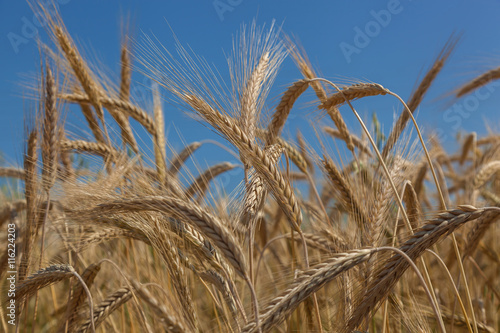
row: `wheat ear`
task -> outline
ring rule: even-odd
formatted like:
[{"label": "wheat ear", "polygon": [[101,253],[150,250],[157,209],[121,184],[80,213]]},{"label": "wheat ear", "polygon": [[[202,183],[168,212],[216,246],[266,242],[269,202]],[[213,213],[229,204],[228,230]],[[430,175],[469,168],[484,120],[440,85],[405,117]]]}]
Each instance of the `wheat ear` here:
[{"label": "wheat ear", "polygon": [[[138,122],[152,135],[156,135],[156,127],[155,123],[153,119],[147,112],[136,106],[130,102],[108,97],[99,97],[98,102],[104,107],[108,109],[118,109],[124,112],[133,118]],[[60,94],[59,97],[70,102],[77,103],[89,103],[91,101],[87,95],[77,94]]]},{"label": "wheat ear", "polygon": [[[318,77],[314,71],[304,50],[300,50],[296,47],[292,47],[292,54],[295,61],[305,79],[311,80],[310,84],[319,100],[322,104],[327,101],[327,95],[320,81],[313,80]],[[353,151],[354,147],[348,128],[339,110],[335,105],[326,110],[328,114],[338,129],[340,134],[340,138],[345,141],[349,150]]]},{"label": "wheat ear", "polygon": [[[303,272],[294,282],[294,284],[273,300],[263,311],[261,318],[261,329],[266,332],[280,323],[308,297],[320,289],[325,284],[343,272],[369,259],[374,250],[370,249],[364,249],[362,250],[354,250],[349,252],[337,254],[332,258]],[[255,332],[258,328],[254,323],[250,323],[242,329],[242,333],[246,333]]]},{"label": "wheat ear", "polygon": [[[437,242],[444,236],[449,234],[467,222],[478,218],[488,211],[495,211],[499,212],[500,208],[490,207],[479,209],[472,206],[462,205],[456,209],[447,211],[438,215],[421,226],[399,249],[405,252],[412,260],[416,260],[425,250],[429,248]],[[384,300],[395,284],[400,278],[409,266],[407,262],[402,260],[402,257],[398,255],[393,255],[380,269],[374,277],[365,294],[360,298],[359,303],[354,309],[354,311],[345,328],[349,332],[359,326],[365,315],[373,310]]]},{"label": "wheat ear", "polygon": [[124,200],[100,205],[95,212],[114,211],[133,211],[150,210],[164,212],[176,216],[189,223],[193,223],[197,228],[219,248],[238,273],[244,277],[246,274],[246,267],[244,257],[238,243],[233,235],[227,228],[222,221],[213,215],[207,212],[200,207],[177,198],[169,197],[146,197],[136,200]]},{"label": "wheat ear", "polygon": [[[452,52],[458,41],[458,39],[450,38],[436,59],[433,65],[426,74],[415,91],[413,92],[407,105],[412,114],[413,114],[433,82],[443,67]],[[385,159],[396,143],[410,118],[410,113],[403,111],[394,126],[387,140],[382,153],[383,158]]]},{"label": "wheat ear", "polygon": [[461,97],[466,95],[479,88],[491,82],[500,78],[500,67],[497,67],[486,72],[480,75],[461,87],[457,90],[456,95],[457,97]]},{"label": "wheat ear", "polygon": [[373,96],[383,95],[387,94],[387,90],[379,84],[371,83],[361,83],[348,86],[344,87],[342,90],[334,93],[323,102],[319,106],[319,108],[327,110],[333,107],[341,105],[349,101],[366,97]]},{"label": "wheat ear", "polygon": [[371,227],[372,222],[368,217],[364,209],[361,205],[358,198],[352,188],[339,171],[333,162],[328,158],[324,155],[323,164],[325,169],[333,186],[339,191],[340,195],[340,199],[345,206],[347,211],[355,217],[358,222],[358,227],[361,231],[365,233],[365,229]]},{"label": "wheat ear", "polygon": [[90,142],[82,140],[75,140],[71,141],[67,140],[60,141],[60,146],[61,150],[74,150],[80,152],[84,152],[101,156],[105,158],[110,158],[117,157],[119,154],[115,149],[103,143],[94,142]]},{"label": "wheat ear", "polygon": [[12,167],[0,167],[0,177],[15,178],[20,179],[24,179],[25,177],[25,173],[23,169],[16,168]]},{"label": "wheat ear", "polygon": [[308,80],[299,80],[287,89],[283,95],[277,107],[276,108],[271,121],[267,129],[268,134],[267,143],[268,145],[274,143],[275,138],[279,135],[293,106],[295,102],[300,96],[308,88],[310,81]]},{"label": "wheat ear", "polygon": [[57,92],[56,84],[52,72],[48,66],[46,68],[45,89],[44,100],[45,116],[43,121],[42,152],[43,169],[42,170],[42,185],[46,193],[52,187],[56,179],[58,147],[58,111],[56,106]]},{"label": "wheat ear", "polygon": [[259,147],[247,137],[241,129],[236,125],[232,119],[211,108],[206,102],[194,96],[185,96],[186,101],[199,113],[215,128],[219,130],[245,155],[265,182],[268,189],[272,192],[278,203],[285,213],[292,228],[300,233],[300,225],[302,221],[302,216],[299,206],[289,182],[285,180],[278,168],[272,164],[270,158],[266,155],[264,150]]},{"label": "wheat ear", "polygon": [[31,275],[26,279],[19,284],[16,288],[16,300],[22,299],[23,297],[28,296],[35,293],[39,289],[41,289],[52,284],[63,280],[73,276],[73,268],[68,265],[53,265],[42,269]]},{"label": "wheat ear", "polygon": [[475,223],[473,228],[468,234],[464,252],[463,253],[463,257],[465,258],[474,254],[474,252],[479,244],[480,240],[484,237],[488,228],[500,218],[500,214],[496,212],[488,212],[480,217]]},{"label": "wheat ear", "polygon": [[237,165],[227,162],[222,162],[211,167],[204,171],[189,187],[186,191],[186,195],[189,199],[198,193],[202,197],[207,190],[211,180],[223,173],[234,169]]},{"label": "wheat ear", "polygon": [[241,103],[241,112],[240,121],[241,127],[247,131],[246,134],[251,138],[255,138],[256,123],[258,118],[257,111],[257,102],[268,71],[270,58],[270,54],[267,52],[263,54],[251,75],[242,94]]},{"label": "wheat ear", "polygon": [[37,132],[34,130],[29,133],[27,145],[27,151],[24,157],[25,190],[26,206],[26,229],[24,235],[23,254],[19,270],[18,280],[22,282],[25,278],[30,266],[30,256],[35,235],[35,226],[38,212],[37,205],[38,205],[36,192],[37,188],[37,179],[36,166],[38,157],[37,154]]},{"label": "wheat ear", "polygon": [[89,103],[83,102],[82,102],[77,104],[81,105],[80,106],[82,113],[84,116],[89,126],[89,127],[93,134],[96,141],[100,143],[104,143],[106,142],[103,135],[102,131],[91,107]]},{"label": "wheat ear", "polygon": [[[66,312],[66,317],[67,327],[72,327],[78,318],[78,314],[81,307],[85,300],[85,293],[84,284],[85,284],[89,289],[92,284],[94,280],[101,268],[101,261],[90,265],[85,269],[81,275],[82,281],[85,283],[76,285],[74,289],[70,300],[67,305]],[[64,330],[65,326],[64,324],[60,330]]]},{"label": "wheat ear", "polygon": [[94,310],[93,317],[80,326],[76,331],[78,333],[87,333],[93,322],[96,328],[113,312],[132,298],[132,292],[129,288],[125,287],[119,289],[112,294],[108,296],[105,300],[98,304]]},{"label": "wheat ear", "polygon": [[475,177],[473,181],[473,183],[474,189],[478,189],[482,187],[490,178],[498,172],[500,171],[500,160],[498,161],[493,161],[486,164],[481,168]]},{"label": "wheat ear", "polygon": [[182,151],[175,156],[170,163],[169,170],[170,175],[174,175],[178,173],[184,163],[197,149],[201,147],[202,143],[200,142],[193,142],[185,147]]}]

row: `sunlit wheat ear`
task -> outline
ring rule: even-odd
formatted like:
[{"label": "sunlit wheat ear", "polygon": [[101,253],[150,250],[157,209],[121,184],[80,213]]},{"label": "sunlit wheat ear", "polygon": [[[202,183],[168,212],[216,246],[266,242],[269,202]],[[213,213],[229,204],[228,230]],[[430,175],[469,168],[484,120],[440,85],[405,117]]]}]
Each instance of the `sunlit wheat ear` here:
[{"label": "sunlit wheat ear", "polygon": [[142,233],[134,231],[136,230],[120,229],[116,229],[106,229],[103,231],[93,233],[85,237],[82,236],[82,238],[77,244],[77,251],[83,251],[91,245],[95,245],[103,243],[108,242],[115,239],[124,238],[135,239],[143,242],[149,245],[149,239]]},{"label": "sunlit wheat ear", "polygon": [[[449,234],[467,222],[477,219],[487,212],[492,211],[500,212],[500,208],[489,208],[479,209],[472,206],[464,205],[453,210],[449,210],[438,215],[421,226],[400,248],[405,253],[413,260],[415,260],[427,249],[436,243],[444,236]],[[374,277],[366,293],[362,291],[364,295],[360,295],[351,317],[345,327],[344,331],[349,332],[359,326],[367,313],[373,310],[380,305],[380,302],[384,300],[397,282],[409,266],[407,262],[402,260],[401,256],[397,255],[393,255],[389,260],[382,265],[379,271]]]},{"label": "sunlit wheat ear", "polygon": [[171,175],[176,175],[180,170],[182,166],[185,162],[197,149],[201,147],[202,143],[200,142],[194,142],[184,147],[182,151],[177,154],[175,154],[173,159],[170,161],[169,170],[168,170]]},{"label": "sunlit wheat ear", "polygon": [[[254,219],[261,210],[265,201],[268,192],[265,188],[264,182],[260,176],[256,173],[254,169],[250,169],[249,176],[249,181],[245,193],[243,212],[243,221],[245,224],[254,223]],[[265,148],[265,153],[270,159],[271,163],[276,164],[281,156],[283,149],[278,145],[272,145]]]},{"label": "sunlit wheat ear", "polygon": [[[431,85],[444,66],[445,64],[459,40],[459,39],[452,36],[447,42],[434,62],[432,66],[426,74],[416,89],[412,94],[407,104],[409,110],[413,113],[420,104]],[[382,155],[384,159],[386,158],[398,140],[407,123],[410,118],[410,116],[407,111],[403,111],[394,126],[389,136],[382,152]]]},{"label": "sunlit wheat ear", "polygon": [[47,16],[53,35],[57,41],[74,74],[80,83],[82,88],[89,97],[90,103],[94,108],[101,123],[104,129],[105,138],[109,144],[110,141],[104,117],[104,111],[102,106],[99,101],[99,97],[103,94],[103,89],[96,83],[90,70],[78,51],[73,42],[65,30],[65,28],[49,16]]},{"label": "sunlit wheat ear", "polygon": [[200,278],[214,285],[216,289],[220,292],[223,298],[230,310],[232,316],[236,317],[237,312],[236,301],[233,296],[231,292],[229,287],[228,282],[222,275],[218,273],[214,270],[211,269],[206,271],[199,273]]},{"label": "sunlit wheat ear", "polygon": [[[382,246],[384,241],[383,232],[390,214],[391,204],[393,197],[393,195],[391,187],[386,179],[382,178],[378,184],[375,194],[375,203],[370,213],[370,214],[373,219],[373,227],[369,230],[373,233],[371,237],[374,239],[374,246]],[[402,179],[402,171],[404,168],[404,159],[396,155],[395,161],[389,166],[389,170],[391,179],[398,189]]]},{"label": "sunlit wheat ear", "polygon": [[402,198],[406,206],[407,210],[407,214],[411,225],[414,231],[419,227],[420,220],[421,222],[422,210],[421,205],[418,199],[416,192],[413,187],[411,181],[406,181],[404,185],[404,194]]},{"label": "sunlit wheat ear", "polygon": [[302,221],[302,215],[294,193],[289,182],[285,180],[279,169],[271,163],[271,161],[266,155],[263,149],[254,144],[234,122],[231,118],[215,110],[202,100],[194,96],[185,96],[186,102],[195,110],[206,119],[207,122],[226,136],[231,143],[237,147],[241,153],[245,155],[251,163],[265,183],[287,216],[290,224],[294,230],[300,231],[299,227]]},{"label": "sunlit wheat ear", "polygon": [[[311,80],[310,84],[319,100],[321,104],[327,102],[327,94],[320,81],[313,80],[313,79],[318,77],[314,71],[304,50],[293,44],[290,38],[288,38],[288,44],[295,62],[305,79]],[[349,150],[353,151],[354,147],[348,128],[336,105],[334,105],[326,109],[327,113],[335,124],[340,134],[340,138],[345,141]]]},{"label": "sunlit wheat ear", "polygon": [[[100,143],[105,143],[105,141],[102,130],[99,125],[98,119],[96,119],[95,115],[92,108],[90,104],[86,102],[80,102],[79,105],[83,114],[96,141]],[[74,88],[74,93],[77,95],[81,95],[79,89],[78,90]],[[63,96],[58,96],[61,97]],[[65,98],[60,98],[63,99]]]},{"label": "sunlit wheat ear", "polygon": [[0,177],[12,178],[23,179],[25,178],[25,173],[23,169],[16,168],[12,167],[0,167]]},{"label": "sunlit wheat ear", "polygon": [[155,218],[144,220],[147,224],[145,232],[156,252],[158,252],[167,266],[168,271],[172,281],[173,290],[177,296],[178,301],[182,314],[191,328],[195,330],[199,327],[199,319],[195,310],[191,293],[186,281],[186,272],[184,268],[189,266],[187,259],[175,245],[170,237],[162,219]]},{"label": "sunlit wheat ear", "polygon": [[[306,241],[308,248],[315,249],[319,250],[327,254],[337,253],[345,251],[348,247],[346,243],[343,241],[338,242],[334,242],[328,238],[323,236],[311,233],[304,233],[303,235]],[[301,242],[301,240],[296,237],[292,238],[297,242]],[[287,238],[292,239],[291,235],[286,235]]]},{"label": "sunlit wheat ear", "polygon": [[283,44],[279,37],[281,28],[275,26],[274,20],[268,27],[259,27],[254,20],[249,26],[243,25],[240,31],[233,40],[233,49],[228,61],[231,83],[231,88],[237,93],[230,97],[236,100],[229,102],[239,106],[239,110],[234,114],[235,118],[251,139],[255,139],[255,130],[261,117],[261,113],[271,86],[277,74],[279,68],[286,55]]},{"label": "sunlit wheat ear", "polygon": [[164,212],[176,215],[188,223],[192,223],[221,250],[238,274],[246,277],[246,263],[240,247],[233,234],[228,230],[226,226],[213,215],[205,211],[199,206],[171,197],[154,197],[150,198],[144,198],[137,200],[127,200],[104,204],[95,210],[95,212],[116,211],[139,211],[150,210]]},{"label": "sunlit wheat ear", "polygon": [[[145,111],[139,107],[135,105],[130,102],[124,101],[118,99],[106,97],[100,97],[99,100],[103,107],[115,110],[119,110],[127,114],[141,124],[150,134],[155,135],[157,131],[155,123],[153,118]],[[62,94],[58,97],[69,102],[78,103],[90,103],[90,99],[87,95],[77,94]]]},{"label": "sunlit wheat ear", "polygon": [[473,255],[482,238],[484,237],[492,224],[498,221],[500,214],[497,212],[488,212],[477,219],[473,227],[467,235],[467,240],[463,254],[464,259],[465,257]]},{"label": "sunlit wheat ear", "polygon": [[[93,319],[96,328],[112,313],[132,298],[132,291],[126,287],[119,289],[112,294],[108,296],[105,300],[98,304],[94,310]],[[91,326],[91,320],[89,319],[76,330],[77,333],[85,333],[90,332]]]},{"label": "sunlit wheat ear", "polygon": [[215,267],[229,275],[232,276],[233,269],[228,264],[226,260],[221,255],[219,250],[214,246],[210,240],[206,238],[194,227],[187,223],[182,222],[176,219],[168,218],[169,226],[172,231],[184,240],[193,245],[193,252],[201,252],[204,257]]},{"label": "sunlit wheat ear", "polygon": [[39,289],[41,289],[55,283],[71,277],[73,274],[74,269],[68,265],[51,265],[53,266],[46,267],[31,275],[16,287],[16,299],[19,300],[26,296],[33,294]]},{"label": "sunlit wheat ear", "polygon": [[166,175],[166,147],[165,130],[164,115],[162,106],[160,93],[158,85],[155,83],[153,86],[153,100],[154,118],[156,131],[154,137],[154,143],[155,161],[159,180],[162,185],[165,181]]},{"label": "sunlit wheat ear", "polygon": [[255,132],[257,119],[257,103],[269,66],[269,53],[264,53],[258,63],[251,75],[241,97],[241,110],[240,121],[241,127],[246,129],[248,137],[255,137]]},{"label": "sunlit wheat ear", "polygon": [[129,37],[126,33],[122,38],[123,38],[121,46],[120,55],[120,85],[119,96],[121,100],[128,101],[130,98],[130,91],[132,71],[131,63],[130,50],[130,44]]},{"label": "sunlit wheat ear", "polygon": [[346,103],[346,100],[350,101],[370,96],[374,96],[383,95],[387,94],[387,90],[379,84],[371,83],[360,83],[356,84],[342,88],[340,92],[336,92],[329,96],[326,101],[322,102],[318,107],[326,110],[326,109]]},{"label": "sunlit wheat ear", "polygon": [[278,137],[294,104],[303,92],[308,88],[310,81],[308,80],[300,80],[296,82],[286,90],[281,99],[273,114],[271,122],[268,126],[267,131],[268,136],[266,141],[268,145],[274,143],[275,138]]},{"label": "sunlit wheat ear", "polygon": [[[281,323],[292,312],[308,297],[317,291],[326,284],[341,273],[369,259],[373,251],[369,249],[355,251],[337,254],[332,258],[323,263],[313,267],[306,271],[302,272],[292,285],[280,295],[273,300],[262,310],[261,319],[261,327],[264,332],[268,331],[273,327]],[[257,332],[257,328],[253,322],[242,329],[243,333]]]},{"label": "sunlit wheat ear", "polygon": [[474,144],[477,140],[477,135],[474,131],[466,137],[462,146],[462,152],[460,156],[459,163],[461,165],[463,165],[465,161],[470,150],[472,150],[473,154],[475,153],[474,150]]},{"label": "sunlit wheat ear", "polygon": [[67,140],[61,140],[60,143],[60,149],[66,151],[72,151],[97,155],[105,158],[115,158],[119,156],[119,154],[114,148],[107,145],[103,143],[91,142],[80,140],[75,140],[71,141]]},{"label": "sunlit wheat ear", "polygon": [[197,194],[203,197],[209,186],[211,180],[222,174],[235,168],[237,166],[228,162],[224,162],[215,165],[209,168],[202,173],[189,187],[186,191],[186,197],[190,198]]},{"label": "sunlit wheat ear", "polygon": [[339,194],[338,198],[345,206],[347,211],[357,222],[358,227],[362,235],[362,239],[368,236],[367,229],[371,228],[373,222],[368,217],[365,209],[361,204],[359,199],[351,185],[347,182],[345,178],[336,167],[332,160],[325,156],[324,156],[322,162],[328,177],[335,189]]},{"label": "sunlit wheat ear", "polygon": [[500,169],[500,160],[498,161],[493,161],[483,166],[479,171],[475,177],[473,181],[473,183],[474,189],[478,189],[482,187],[485,183],[489,181],[491,177],[497,173]]},{"label": "sunlit wheat ear", "polygon": [[478,76],[470,81],[466,84],[465,84],[456,91],[456,97],[462,97],[487,84],[493,81],[500,79],[500,67],[497,67],[486,72]]},{"label": "sunlit wheat ear", "polygon": [[55,79],[50,68],[47,65],[46,70],[44,104],[45,114],[43,122],[42,149],[42,159],[43,163],[42,176],[42,185],[46,193],[52,187],[56,179],[57,166],[59,142],[58,137],[59,126],[58,121],[59,116],[56,104],[57,100],[57,89]]},{"label": "sunlit wheat ear", "polygon": [[[42,170],[42,187],[46,195],[46,205],[43,207],[36,224],[35,236],[41,226],[41,236],[40,255],[38,267],[42,266],[45,248],[45,237],[46,227],[50,203],[50,191],[56,181],[57,173],[57,168],[59,149],[59,138],[62,134],[62,130],[59,123],[59,112],[57,108],[57,88],[56,81],[49,66],[45,65],[45,78],[43,88],[44,93],[43,98],[44,114],[42,126],[42,143],[41,141],[43,169]],[[35,303],[34,308],[33,321],[36,321],[38,302],[38,293],[35,291]]]},{"label": "sunlit wheat ear", "polygon": [[33,130],[28,134],[27,149],[24,158],[25,191],[26,207],[26,224],[24,236],[24,242],[22,251],[23,255],[21,260],[18,277],[19,281],[23,281],[30,268],[31,253],[35,235],[35,224],[37,219],[38,209],[38,203],[37,190],[38,186],[37,175],[37,162],[38,158],[37,151],[38,135],[37,131]]},{"label": "sunlit wheat ear", "polygon": [[[126,35],[122,37],[122,43],[120,53],[120,76],[119,99],[125,101],[129,101],[130,97],[130,91],[132,71],[130,52],[130,46],[129,37]],[[138,147],[128,118],[128,114],[125,114],[119,110],[109,109],[111,114],[119,126],[121,133],[122,141],[125,146],[127,143],[136,154],[138,151]]]},{"label": "sunlit wheat ear", "polygon": [[[305,51],[301,46],[296,43],[294,43],[290,37],[286,35],[286,40],[288,49],[294,60],[294,61],[301,72],[305,79],[311,80],[318,77],[318,76],[314,70]],[[327,98],[327,94],[320,81],[316,81],[311,82],[311,86],[313,89],[320,102],[324,102]]]},{"label": "sunlit wheat ear", "polygon": [[[275,137],[275,143],[284,149],[287,155],[294,164],[299,168],[302,173],[307,173],[308,164],[305,158],[301,152],[295,147],[290,143],[281,137]],[[267,131],[260,129],[257,130],[257,135],[261,140],[265,141],[268,136]]]}]

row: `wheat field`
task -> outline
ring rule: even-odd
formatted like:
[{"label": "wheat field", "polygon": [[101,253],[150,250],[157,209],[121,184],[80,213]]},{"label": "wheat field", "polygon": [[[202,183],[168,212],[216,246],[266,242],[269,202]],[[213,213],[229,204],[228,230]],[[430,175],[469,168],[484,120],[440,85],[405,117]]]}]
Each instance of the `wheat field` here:
[{"label": "wheat field", "polygon": [[[22,167],[0,167],[0,177],[19,179],[24,183],[22,198],[0,196],[0,236],[11,245],[1,249],[0,282],[2,291],[1,330],[7,332],[485,332],[500,332],[500,230],[496,224],[500,217],[500,134],[467,133],[457,139],[457,151],[446,151],[435,134],[423,135],[413,115],[455,48],[459,38],[450,37],[407,101],[379,83],[358,81],[351,84],[336,83],[317,75],[305,51],[276,27],[260,28],[255,23],[242,30],[228,61],[231,83],[222,83],[215,70],[180,45],[174,56],[152,37],[122,38],[119,81],[113,82],[83,57],[59,15],[44,7],[52,43],[40,45],[41,66],[37,82],[31,87],[35,107],[26,116]],[[183,142],[184,148],[174,152],[165,132],[169,120],[162,105],[160,89],[172,104],[219,135],[218,145],[232,152],[238,163],[222,160],[207,168],[193,166],[199,148],[208,142]],[[397,100],[401,111],[386,139],[380,139],[379,129],[356,112],[356,101],[364,98]],[[306,92],[314,93],[315,135],[287,134],[288,115],[303,111],[298,104]],[[268,94],[286,56],[292,58],[303,77],[283,90],[275,104],[269,102]],[[151,89],[152,106],[144,107],[130,96],[132,73],[148,77],[157,84]],[[456,100],[500,78],[500,68],[495,68],[452,91]],[[235,188],[218,187],[217,177],[239,167],[244,171]],[[87,137],[73,135],[67,111],[76,112],[84,119]],[[353,112],[363,131],[359,133],[348,127],[342,115]],[[12,248],[16,251],[14,268],[10,267]],[[15,286],[9,284],[14,270]],[[339,150],[332,149],[334,139]]]}]

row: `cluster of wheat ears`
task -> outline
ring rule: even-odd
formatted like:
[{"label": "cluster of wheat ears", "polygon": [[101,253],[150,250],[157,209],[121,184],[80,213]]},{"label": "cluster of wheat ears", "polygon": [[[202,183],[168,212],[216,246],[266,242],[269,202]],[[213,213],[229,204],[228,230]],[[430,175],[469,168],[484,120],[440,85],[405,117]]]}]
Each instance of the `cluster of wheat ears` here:
[{"label": "cluster of wheat ears", "polygon": [[[209,65],[179,46],[177,59],[152,39],[146,38],[134,49],[130,38],[122,38],[120,80],[116,85],[84,60],[57,13],[43,8],[54,45],[41,45],[42,62],[34,115],[28,116],[23,168],[0,168],[0,176],[21,179],[24,183],[24,199],[16,200],[3,197],[0,209],[1,238],[6,240],[7,224],[17,225],[17,248],[16,327],[9,326],[2,301],[1,329],[28,332],[196,332],[433,332],[494,332],[500,330],[500,249],[497,222],[500,216],[500,135],[491,133],[481,139],[474,133],[461,137],[458,152],[448,154],[435,136],[422,138],[413,114],[454,49],[457,38],[448,41],[406,103],[397,94],[377,83],[338,85],[317,76],[304,51],[273,27],[266,29],[253,25],[241,31],[229,60],[231,85],[224,85]],[[214,187],[213,178],[238,166],[224,161],[203,170],[185,170],[204,141],[189,143],[179,152],[167,150],[164,115],[158,89],[153,89],[151,111],[132,100],[130,90],[133,67],[150,77],[169,93],[172,100],[220,135],[225,145],[234,151],[244,170],[239,188],[231,193]],[[386,141],[377,143],[355,108],[355,100],[372,96],[398,102],[401,112]],[[322,117],[313,138],[283,136],[287,119],[299,97],[308,90],[318,96],[314,107]],[[268,105],[267,96],[285,55],[291,55],[303,76],[281,94],[276,107]],[[80,112],[88,125],[88,136],[75,138],[62,120],[67,109]],[[458,88],[457,99],[500,77],[499,67]],[[342,113],[355,113],[363,132],[357,136],[346,125]],[[7,248],[1,249],[0,277],[5,291],[8,254]],[[327,148],[333,137],[349,157],[340,159]],[[417,133],[414,145],[405,133],[407,126]],[[87,166],[75,163],[75,155],[92,160]],[[136,129],[141,126],[149,133],[138,142]]]}]

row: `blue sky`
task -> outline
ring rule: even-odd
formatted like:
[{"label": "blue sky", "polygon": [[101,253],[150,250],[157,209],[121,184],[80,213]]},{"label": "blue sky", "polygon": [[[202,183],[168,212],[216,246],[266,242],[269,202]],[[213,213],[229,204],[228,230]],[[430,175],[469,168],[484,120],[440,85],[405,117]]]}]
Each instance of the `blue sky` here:
[{"label": "blue sky", "polygon": [[[71,35],[77,42],[83,54],[98,60],[106,71],[117,76],[119,72],[120,25],[124,16],[130,15],[134,34],[139,40],[142,32],[155,35],[167,49],[174,49],[173,30],[181,42],[219,68],[222,75],[228,78],[225,55],[231,52],[232,36],[239,30],[242,23],[249,23],[256,17],[258,24],[269,24],[274,18],[284,31],[297,37],[307,52],[314,67],[325,77],[341,83],[347,80],[365,80],[379,83],[407,99],[418,78],[423,75],[452,33],[464,33],[462,38],[451,58],[420,107],[417,120],[428,133],[432,128],[444,133],[443,143],[452,147],[457,130],[485,132],[485,122],[498,130],[500,126],[499,116],[500,94],[499,84],[494,85],[479,95],[456,101],[446,97],[448,92],[483,71],[500,65],[500,0],[454,1],[406,0],[394,1],[252,1],[248,0],[178,1],[58,0],[61,15]],[[27,104],[22,97],[24,89],[22,83],[39,68],[39,54],[34,38],[48,39],[44,29],[36,26],[33,14],[27,2],[0,0],[0,149],[8,164],[20,164],[23,148],[24,110]],[[176,149],[182,146],[177,131],[188,142],[213,137],[207,129],[184,115],[166,100],[164,105],[170,142]],[[401,107],[393,97],[375,97],[354,103],[355,107],[369,120],[375,111],[386,131],[392,126],[394,112],[401,112]],[[290,58],[285,60],[269,97],[272,106],[287,85],[301,77]],[[297,126],[307,133],[314,135],[308,125],[314,107],[304,103],[294,109],[294,115],[287,124],[292,134]],[[361,130],[348,108],[342,108],[349,128],[359,134]],[[149,81],[136,74],[133,85],[139,93],[144,84],[149,85]],[[68,121],[77,133],[81,124],[76,116],[68,115]],[[222,160],[208,148],[198,158]]]}]

